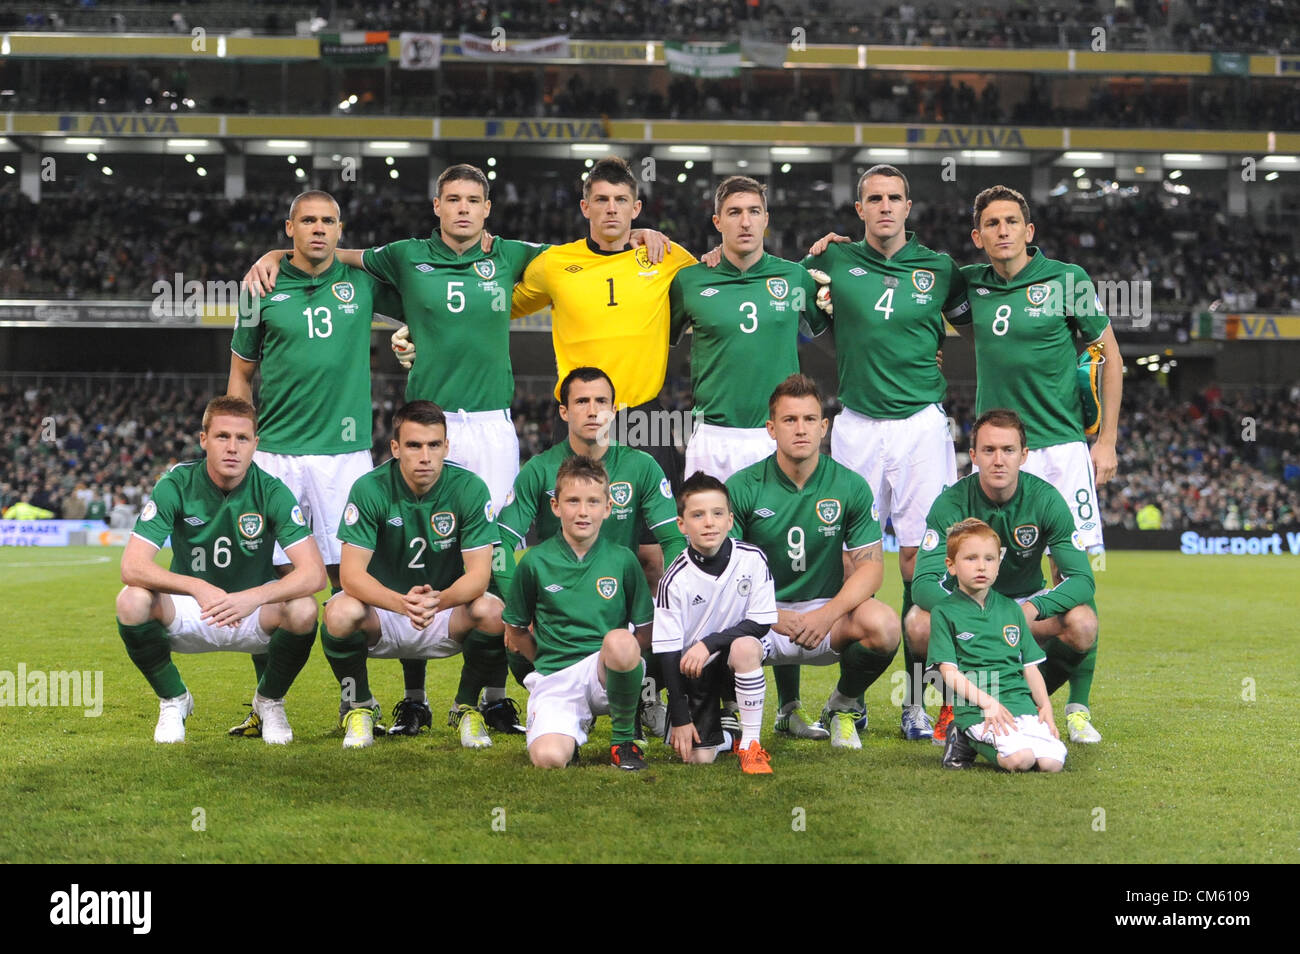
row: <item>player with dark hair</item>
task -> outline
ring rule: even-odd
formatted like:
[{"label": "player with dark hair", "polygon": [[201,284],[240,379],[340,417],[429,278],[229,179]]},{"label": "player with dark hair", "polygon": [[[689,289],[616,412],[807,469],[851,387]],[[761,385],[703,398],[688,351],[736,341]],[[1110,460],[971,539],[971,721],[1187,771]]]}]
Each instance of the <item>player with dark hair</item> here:
[{"label": "player with dark hair", "polygon": [[[859,697],[889,667],[899,644],[900,623],[892,609],[874,597],[883,579],[882,539],[871,489],[864,479],[819,451],[828,426],[817,385],[810,377],[792,374],[770,396],[768,429],[778,445],[774,455],[735,474],[727,483],[739,538],[759,546],[767,556],[776,587],[779,620],[763,638],[766,664],[840,664],[840,679],[821,714],[834,747],[861,748],[855,723],[867,714]],[[846,580],[842,560],[845,552],[854,569]]]},{"label": "player with dark hair", "polygon": [[[256,409],[243,398],[229,395],[212,400],[205,410],[199,439],[205,459],[178,464],[160,479],[140,515],[122,556],[121,577],[125,585],[115,600],[118,629],[129,656],[160,698],[160,713],[153,737],[157,743],[184,742],[186,721],[194,702],[171,657],[173,652],[243,651],[266,656],[252,705],[266,743],[287,744],[293,737],[284,710],[284,696],[308,659],[316,631],[317,607],[312,595],[327,584],[322,559],[297,502],[284,483],[252,463],[258,442]],[[276,576],[271,550],[278,542],[293,566],[286,575]],[[170,536],[173,557],[169,570],[158,566],[153,558]]]},{"label": "player with dark hair", "polygon": [[[1116,451],[1124,365],[1109,317],[1105,314],[1089,276],[1080,266],[1051,260],[1030,244],[1036,235],[1027,200],[1016,190],[1001,185],[982,190],[974,201],[972,241],[988,255],[988,264],[966,266],[962,271],[972,291],[970,313],[953,322],[974,340],[977,365],[976,414],[996,408],[1015,408],[1024,420],[1028,452],[1024,470],[1043,478],[1059,490],[1071,512],[1079,542],[1094,553],[1103,547],[1102,522],[1095,486],[1110,481],[1117,469]],[[1098,743],[1102,737],[1092,724],[1089,699],[1097,652],[1096,643],[1085,653],[1062,655],[1054,660],[1068,671],[1071,697],[1065,709],[1071,742]],[[1100,363],[1100,393],[1087,392],[1089,403],[1100,401],[1100,414],[1095,441],[1089,449],[1078,380],[1078,362]],[[1048,688],[1053,690],[1054,669],[1048,667]]]},{"label": "player with dark hair", "polygon": [[[259,448],[254,459],[260,468],[284,481],[299,503],[325,562],[331,585],[338,589],[339,540],[335,536],[351,484],[373,468],[369,346],[372,316],[377,313],[398,318],[403,313],[398,295],[374,277],[345,263],[336,253],[342,229],[338,204],[328,193],[309,190],[294,199],[284,228],[294,245],[280,270],[275,295],[252,306],[241,297],[240,313],[232,339],[228,392],[251,402],[255,375],[261,370]],[[261,727],[254,711],[229,734],[257,737]],[[277,546],[275,564],[287,568],[289,558]],[[264,656],[252,656],[259,679],[264,672]]]},{"label": "player with dark hair", "polygon": [[[711,763],[721,751],[735,751],[746,774],[771,774],[770,759],[760,743],[765,686],[762,638],[777,619],[773,580],[761,548],[728,537],[734,521],[725,485],[715,477],[696,471],[684,483],[678,499],[678,525],[691,545],[669,565],[657,591],[653,648],[660,659],[669,698],[671,731],[669,742],[685,762]],[[739,737],[727,738],[723,729],[721,704],[724,694],[738,700]]]},{"label": "player with dark hair", "polygon": [[[368,684],[366,658],[442,658],[462,652],[469,632],[501,633],[501,601],[487,592],[496,535],[487,485],[471,472],[446,461],[447,451],[445,413],[433,402],[414,401],[397,410],[393,418],[392,458],[353,485],[338,534],[343,543],[342,590],[326,604],[321,637],[325,654],[342,687],[346,749],[371,745],[375,702]],[[491,746],[480,712],[469,704],[454,708],[452,723],[458,728],[462,745],[471,749]]]},{"label": "player with dark hair", "polygon": [[[926,657],[932,628],[931,611],[956,585],[946,572],[942,545],[951,527],[968,518],[977,518],[992,526],[1004,547],[995,585],[996,591],[1021,603],[1023,618],[1048,655],[1042,670],[1049,696],[1068,677],[1069,667],[1097,641],[1097,616],[1094,601],[1095,584],[1090,564],[1066,502],[1049,482],[1021,470],[1027,455],[1024,424],[1016,412],[1001,407],[985,411],[976,421],[971,436],[971,459],[977,470],[943,492],[930,507],[914,580],[915,605],[904,620],[906,636],[918,658]],[[1054,587],[1046,589],[1041,567],[1043,554],[1049,547],[1063,578]]]},{"label": "player with dark hair", "polygon": [[[866,232],[861,243],[835,236],[819,241],[803,264],[826,272],[831,279],[841,413],[836,417],[831,437],[831,457],[867,479],[884,520],[891,521],[899,546],[899,566],[903,584],[903,616],[912,605],[914,568],[929,506],[942,489],[956,481],[955,451],[943,405],[947,386],[935,359],[947,336],[943,319],[958,320],[969,310],[964,279],[951,256],[928,249],[905,227],[912,205],[907,177],[895,166],[882,164],[866,169],[858,181],[855,208]],[[924,659],[911,656],[905,646],[905,682],[901,728],[905,739],[929,739],[933,731],[919,692]]]},{"label": "player with dark hair", "polygon": [[[599,368],[581,367],[570,370],[561,382],[559,412],[569,429],[565,441],[530,459],[521,470],[512,493],[498,519],[500,538],[508,559],[496,561],[496,575],[501,592],[507,592],[515,565],[510,553],[525,545],[527,535],[535,523],[538,538],[546,540],[558,533],[559,522],[549,503],[554,497],[558,471],[565,461],[578,456],[601,462],[608,475],[611,512],[601,525],[601,538],[635,553],[646,532],[653,534],[665,564],[672,561],[687,545],[679,529],[670,484],[655,459],[645,452],[610,441],[607,435],[614,412],[615,390],[608,376]],[[510,662],[520,683],[529,670],[525,660],[515,656]],[[652,734],[663,728],[658,713],[652,710],[647,719]]]},{"label": "player with dark hair", "polygon": [[642,570],[633,552],[602,538],[601,527],[611,509],[608,477],[601,463],[582,456],[572,456],[559,467],[549,508],[560,523],[560,532],[525,553],[512,580],[504,614],[507,647],[531,661],[537,669],[528,676],[527,746],[533,765],[553,769],[570,764],[587,738],[587,727],[597,714],[611,715],[611,762],[626,771],[646,768],[643,753],[634,740],[636,714],[641,686],[642,650],[649,647],[654,612]]},{"label": "player with dark hair", "polygon": [[[810,337],[826,330],[827,319],[816,307],[821,287],[808,270],[764,252],[768,215],[765,186],[748,176],[729,176],[716,188],[713,224],[722,237],[721,259],[714,269],[702,263],[679,270],[670,287],[671,339],[676,344],[690,330],[694,427],[686,452],[686,474],[702,471],[725,481],[738,470],[770,455],[776,448],[766,430],[767,410],[762,396],[799,368],[798,340],[801,333]],[[821,297],[829,305],[829,289]]]}]

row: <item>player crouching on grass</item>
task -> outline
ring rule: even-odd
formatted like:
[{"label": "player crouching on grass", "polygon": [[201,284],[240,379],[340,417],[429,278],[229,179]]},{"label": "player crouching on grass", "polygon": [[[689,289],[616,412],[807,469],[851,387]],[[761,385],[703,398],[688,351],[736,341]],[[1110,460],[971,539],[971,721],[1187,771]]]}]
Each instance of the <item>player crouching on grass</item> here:
[{"label": "player crouching on grass", "polygon": [[[199,439],[206,459],[178,464],[159,480],[122,554],[121,577],[125,586],[116,599],[117,624],[129,656],[160,698],[160,712],[153,739],[161,744],[182,742],[194,701],[171,658],[171,652],[197,653],[222,650],[267,654],[268,660],[252,702],[261,723],[263,740],[273,745],[290,743],[293,734],[284,712],[283,697],[309,657],[316,630],[317,607],[312,595],[327,584],[323,561],[297,502],[285,484],[252,463],[257,444],[255,407],[246,400],[228,395],[213,399],[205,410]],[[273,565],[274,544],[279,543],[293,565],[290,573],[278,578]],[[169,571],[154,563],[154,556],[170,535],[173,554]]]},{"label": "player crouching on grass", "polygon": [[602,524],[611,512],[607,473],[601,463],[579,454],[566,459],[557,470],[551,508],[560,521],[560,532],[524,554],[510,584],[504,615],[506,648],[521,654],[536,666],[524,681],[528,689],[527,746],[532,765],[543,768],[562,768],[576,759],[577,750],[587,739],[586,727],[594,716],[608,714],[611,719],[611,762],[620,769],[639,770],[646,767],[642,751],[633,740],[642,679],[642,650],[649,647],[654,610],[640,563],[634,551],[599,537]]},{"label": "player crouching on grass", "polygon": [[[444,461],[449,451],[444,410],[431,401],[413,401],[398,409],[393,416],[390,449],[394,457],[353,484],[337,535],[343,544],[340,571],[343,590],[325,605],[322,646],[343,691],[344,748],[362,748],[373,744],[375,703],[368,684],[367,657],[431,659],[476,651],[466,638],[475,630],[489,635],[502,633],[500,600],[486,592],[491,572],[492,548],[497,536],[487,484],[469,471]],[[481,713],[469,705],[453,710],[463,747],[485,748],[491,745]]]},{"label": "player crouching on grass", "polygon": [[[684,483],[678,501],[678,525],[690,544],[669,566],[659,584],[656,600],[653,648],[660,660],[669,697],[670,743],[686,763],[711,764],[719,752],[735,750],[746,774],[771,774],[770,759],[759,743],[766,683],[762,668],[762,638],[777,621],[774,585],[765,556],[760,548],[728,537],[733,524],[730,500],[723,482],[698,470]],[[742,736],[733,742],[721,728],[721,693],[733,672]]]},{"label": "player crouching on grass", "polygon": [[946,565],[958,588],[931,610],[928,664],[938,666],[946,687],[956,696],[954,723],[947,733],[943,765],[958,770],[971,765],[977,752],[1007,771],[1061,772],[1067,752],[1055,725],[1050,700],[1038,666],[1047,656],[1030,634],[1020,604],[992,589],[999,572],[1001,542],[997,533],[980,519],[970,518],[957,523],[947,534]]}]

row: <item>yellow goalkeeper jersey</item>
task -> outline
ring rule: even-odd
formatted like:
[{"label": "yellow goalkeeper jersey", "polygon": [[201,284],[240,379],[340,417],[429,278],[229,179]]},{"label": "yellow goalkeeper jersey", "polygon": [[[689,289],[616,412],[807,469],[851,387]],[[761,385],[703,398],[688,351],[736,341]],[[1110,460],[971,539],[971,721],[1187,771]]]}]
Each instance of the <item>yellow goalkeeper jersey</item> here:
[{"label": "yellow goalkeeper jersey", "polygon": [[644,248],[604,251],[588,238],[545,250],[530,263],[513,293],[512,318],[531,314],[550,304],[552,308],[552,334],[558,375],[555,393],[558,401],[558,382],[575,367],[594,366],[606,372],[614,383],[616,403],[634,406],[656,398],[663,387],[668,353],[670,320],[669,287],[676,272],[697,260],[675,243],[662,263],[651,265]]}]

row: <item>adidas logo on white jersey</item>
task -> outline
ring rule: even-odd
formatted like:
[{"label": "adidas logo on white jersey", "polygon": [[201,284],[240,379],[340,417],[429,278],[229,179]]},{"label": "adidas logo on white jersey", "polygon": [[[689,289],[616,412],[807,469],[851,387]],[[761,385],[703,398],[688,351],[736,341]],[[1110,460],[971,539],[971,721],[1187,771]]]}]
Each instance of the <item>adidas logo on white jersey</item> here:
[{"label": "adidas logo on white jersey", "polygon": [[716,288],[709,287],[700,292],[701,297],[710,297],[717,294],[719,290]]},{"label": "adidas logo on white jersey", "polygon": [[775,512],[766,508],[763,508],[753,511],[754,515],[761,518],[767,518],[775,515]]},{"label": "adidas logo on white jersey", "polygon": [[564,588],[558,584],[552,584],[545,587],[545,590],[549,592],[554,593],[560,592]]},{"label": "adidas logo on white jersey", "polygon": [[704,598],[698,594],[696,594],[693,599],[691,603],[692,606],[700,605],[706,602]]}]

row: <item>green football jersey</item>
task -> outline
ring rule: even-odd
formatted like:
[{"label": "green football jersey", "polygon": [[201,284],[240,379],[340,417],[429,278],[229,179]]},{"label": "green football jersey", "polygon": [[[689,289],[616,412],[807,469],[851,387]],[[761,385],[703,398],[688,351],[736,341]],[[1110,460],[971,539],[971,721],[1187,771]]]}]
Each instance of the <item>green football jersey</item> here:
[{"label": "green football jersey", "polygon": [[822,453],[815,471],[801,490],[795,486],[778,466],[775,454],[738,472],[726,481],[734,516],[732,535],[759,546],[767,557],[779,601],[790,602],[835,597],[844,582],[842,551],[858,549],[883,540],[873,495],[865,479]]},{"label": "green football jersey", "polygon": [[[676,523],[676,506],[671,487],[658,463],[645,451],[611,443],[602,459],[610,480],[611,513],[601,526],[600,538],[634,551],[638,548],[642,526],[649,527],[662,547],[665,567],[685,548],[686,542]],[[508,558],[509,552],[524,544],[529,528],[536,524],[538,539],[549,539],[560,532],[560,522],[551,509],[557,472],[562,462],[575,454],[567,440],[529,459],[519,473],[498,518],[501,543],[508,556],[496,569],[497,582],[503,593],[507,592],[514,562]]]},{"label": "green football jersey", "polygon": [[509,408],[515,392],[509,345],[510,306],[513,287],[530,262],[548,246],[495,238],[491,253],[485,255],[477,244],[458,256],[436,233],[427,239],[405,239],[363,252],[364,269],[399,291],[417,357],[407,379],[406,400],[431,400],[448,410],[482,411]]},{"label": "green football jersey", "polygon": [[1042,589],[1045,584],[1041,561],[1048,547],[1064,578],[1057,587],[1032,599],[1041,617],[1056,615],[1091,600],[1096,588],[1087,553],[1078,545],[1074,522],[1064,498],[1050,483],[1021,470],[1015,495],[1004,504],[994,504],[981,489],[978,473],[967,476],[942,492],[931,505],[914,572],[912,597],[917,606],[929,611],[956,588],[956,582],[947,575],[945,561],[948,530],[963,519],[975,517],[989,524],[1001,540],[1002,554],[995,590],[1016,600]]},{"label": "green football jersey", "polygon": [[159,480],[133,528],[136,535],[161,548],[170,534],[172,551],[171,572],[201,579],[229,593],[250,589],[277,579],[273,564],[274,545],[278,542],[285,549],[311,535],[295,497],[283,482],[252,464],[240,485],[228,492],[220,490],[209,477],[205,459],[177,464]]},{"label": "green football jersey", "polygon": [[[1046,656],[1032,635],[1019,605],[1012,599],[992,590],[987,592],[984,607],[959,589],[937,604],[931,612],[931,628],[927,664],[952,663],[979,689],[992,696],[1014,716],[1036,715],[1037,709],[1024,676],[1025,667],[1042,661]],[[963,731],[983,721],[981,707],[959,696],[953,712],[956,724]]]},{"label": "green football jersey", "polygon": [[888,259],[865,242],[831,244],[822,255],[805,257],[803,264],[830,274],[840,402],[859,413],[876,419],[902,419],[944,399],[947,388],[935,356],[945,340],[944,318],[958,322],[967,313],[966,284],[952,257],[921,245],[913,233],[907,233],[907,243]]},{"label": "green football jersey", "polygon": [[997,407],[1014,409],[1024,421],[1029,449],[1085,440],[1078,393],[1076,334],[1087,344],[1099,339],[1109,323],[1088,274],[1081,267],[1052,260],[1031,246],[1029,262],[1009,281],[1003,280],[989,263],[962,268],[969,288],[970,312],[953,324],[973,324],[977,364],[976,415]]},{"label": "green football jersey", "polygon": [[523,629],[535,622],[534,636],[537,646],[535,668],[545,676],[568,667],[599,650],[605,634],[615,629],[652,623],[654,611],[644,574],[634,552],[601,536],[583,558],[578,558],[561,533],[528,550],[519,564],[507,596],[503,619],[509,624]]},{"label": "green football jersey", "polygon": [[476,475],[454,464],[445,463],[438,480],[425,495],[417,497],[401,474],[398,463],[394,458],[376,468],[353,484],[338,533],[339,540],[373,552],[367,571],[386,588],[404,594],[415,586],[427,584],[437,590],[445,589],[464,573],[463,553],[494,545],[497,536],[487,485]]},{"label": "green football jersey", "polygon": [[670,287],[671,324],[670,341],[677,343],[688,326],[693,328],[691,362],[694,414],[706,423],[735,428],[764,427],[768,414],[767,397],[782,380],[800,370],[797,347],[799,333],[811,337],[826,330],[826,318],[815,306],[817,286],[805,268],[766,253],[752,267],[742,272],[725,257],[715,269],[700,263],[678,271]]},{"label": "green football jersey", "polygon": [[232,352],[246,360],[260,362],[259,449],[270,453],[300,455],[340,454],[371,449],[372,417],[370,385],[370,340],[373,313],[400,319],[403,313],[397,293],[362,270],[351,268],[338,260],[322,274],[311,277],[284,258],[273,294],[262,300],[259,314],[249,314],[242,306],[232,342]]}]

